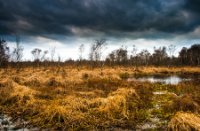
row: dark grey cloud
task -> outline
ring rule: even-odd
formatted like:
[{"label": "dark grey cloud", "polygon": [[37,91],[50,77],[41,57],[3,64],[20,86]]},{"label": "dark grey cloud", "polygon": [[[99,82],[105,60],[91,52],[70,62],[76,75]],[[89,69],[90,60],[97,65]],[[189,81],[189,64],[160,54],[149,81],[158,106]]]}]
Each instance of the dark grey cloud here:
[{"label": "dark grey cloud", "polygon": [[185,5],[186,8],[195,13],[199,14],[200,12],[200,1],[198,0],[188,0],[186,4]]},{"label": "dark grey cloud", "polygon": [[17,33],[20,34],[34,36],[43,36],[47,37],[56,35],[71,36],[82,35],[86,34],[89,35],[98,34],[100,32],[106,35],[110,35],[114,36],[126,32],[136,32],[142,34],[141,32],[151,32],[175,34],[183,33],[187,33],[192,31],[200,25],[199,15],[200,13],[200,0],[0,0],[0,34],[4,34],[8,35]]}]

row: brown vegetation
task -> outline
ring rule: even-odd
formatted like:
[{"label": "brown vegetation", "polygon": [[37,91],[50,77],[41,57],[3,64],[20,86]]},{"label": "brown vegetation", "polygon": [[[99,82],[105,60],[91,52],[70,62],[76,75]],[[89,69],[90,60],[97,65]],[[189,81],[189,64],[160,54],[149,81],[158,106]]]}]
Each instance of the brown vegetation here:
[{"label": "brown vegetation", "polygon": [[172,119],[169,123],[168,126],[168,130],[171,131],[200,131],[200,117],[194,114],[190,113],[178,112]]},{"label": "brown vegetation", "polygon": [[[124,67],[106,68],[96,68],[92,69],[83,66],[78,68],[70,67],[72,66],[58,67],[52,67],[45,68],[41,67],[37,68],[22,68],[16,71],[14,68],[0,69],[0,111],[10,116],[15,120],[21,118],[27,121],[32,126],[51,129],[71,129],[75,130],[88,129],[109,129],[114,128],[127,129],[134,129],[138,123],[145,123],[151,116],[149,111],[159,99],[152,99],[153,92],[161,88],[166,89],[166,87],[159,84],[144,83],[138,82],[127,82],[127,78],[139,73],[143,74],[148,73],[150,74],[154,72],[159,73],[167,72],[172,73],[179,73],[179,71],[186,73],[200,73],[199,68],[183,67],[185,68],[174,68],[170,69],[163,67],[158,68],[152,67],[141,67],[136,70],[133,68]],[[184,95],[181,97],[176,96],[172,97],[163,97],[163,102],[172,102],[167,106],[173,110],[168,111],[161,111],[165,108],[161,105],[161,109],[157,110],[157,113],[160,113],[160,117],[166,118],[166,113],[171,113],[167,116],[173,116],[174,113],[180,110],[187,111],[198,112],[198,95]],[[189,84],[192,90],[186,90],[188,85],[187,83],[181,85],[171,86],[168,91],[173,91],[178,94],[183,94],[190,93],[197,89],[192,87],[196,87],[196,85]],[[170,87],[170,84],[165,86]]]},{"label": "brown vegetation", "polygon": [[128,127],[133,128],[136,123],[145,120],[147,116],[144,114],[146,107],[145,102],[151,103],[151,99],[146,99],[141,95],[142,88],[135,88],[135,84],[128,83],[120,79],[118,73],[113,70],[106,70],[102,72],[100,69],[91,70],[85,69],[78,70],[68,67],[66,68],[53,70],[50,68],[44,69],[40,68],[33,70],[30,68],[24,68],[17,72],[13,69],[3,70],[0,71],[1,75],[0,87],[0,109],[5,113],[13,117],[13,119],[22,118],[34,126],[37,126],[42,128],[67,129],[79,129],[110,128],[114,126],[120,126],[122,128]]}]

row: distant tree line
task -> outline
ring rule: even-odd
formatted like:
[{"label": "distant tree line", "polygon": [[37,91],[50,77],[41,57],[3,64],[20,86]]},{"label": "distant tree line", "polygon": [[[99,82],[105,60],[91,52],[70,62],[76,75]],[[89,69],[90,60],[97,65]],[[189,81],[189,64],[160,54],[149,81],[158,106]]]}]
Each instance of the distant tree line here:
[{"label": "distant tree line", "polygon": [[193,66],[198,65],[199,67],[200,63],[200,44],[195,44],[193,45],[189,48],[183,47],[181,51],[179,53],[179,59],[181,64],[184,65],[195,65]]},{"label": "distant tree line", "polygon": [[[103,53],[106,48],[107,43],[105,39],[96,40],[91,46],[88,59],[83,59],[83,53],[85,49],[84,44],[81,44],[79,48],[79,60],[73,60],[69,59],[62,63],[60,56],[57,60],[54,59],[55,55],[55,47],[50,51],[46,50],[42,51],[41,49],[37,48],[34,49],[30,52],[34,58],[33,61],[22,61],[23,53],[24,48],[20,45],[20,37],[16,35],[16,45],[12,53],[7,45],[6,40],[0,38],[0,67],[5,67],[9,65],[12,66],[17,66],[21,67],[21,65],[32,65],[37,66],[44,65],[48,66],[49,65],[64,65],[68,64],[79,65],[90,65],[93,67],[99,66],[103,67],[104,65],[111,66],[119,65],[128,66],[152,66],[150,65],[157,66],[200,66],[200,44],[194,44],[189,48],[183,47],[180,51],[178,56],[173,55],[175,54],[176,46],[172,45],[165,47],[166,46],[157,48],[155,46],[153,53],[151,53],[146,49],[143,50],[137,53],[138,50],[134,44],[130,55],[127,48],[123,46],[109,53],[105,59],[101,58]],[[45,56],[50,53],[51,58],[49,59]]]},{"label": "distant tree line", "polygon": [[110,53],[106,59],[106,63],[112,65],[123,65],[142,66],[150,66],[148,65],[160,66],[200,66],[200,44],[194,44],[189,48],[183,47],[179,53],[178,57],[174,56],[175,50],[176,47],[173,45],[168,46],[170,47],[164,47],[154,48],[154,49],[153,53],[151,53],[147,50],[145,49],[138,53],[135,52],[135,45],[134,47],[132,55],[128,56],[128,52],[126,48],[121,48],[114,51]]}]

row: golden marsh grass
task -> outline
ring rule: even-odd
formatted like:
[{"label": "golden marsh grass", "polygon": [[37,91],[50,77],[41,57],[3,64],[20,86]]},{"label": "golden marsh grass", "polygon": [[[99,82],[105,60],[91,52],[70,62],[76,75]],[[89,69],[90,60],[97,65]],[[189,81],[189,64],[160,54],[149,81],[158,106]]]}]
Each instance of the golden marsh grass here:
[{"label": "golden marsh grass", "polygon": [[[0,111],[10,116],[14,119],[21,118],[28,122],[31,126],[35,126],[40,128],[55,129],[76,130],[87,129],[89,130],[117,128],[122,129],[134,129],[138,123],[143,123],[150,118],[149,109],[153,108],[155,101],[152,99],[153,91],[160,89],[161,84],[156,84],[136,82],[129,82],[121,78],[121,74],[128,73],[130,76],[136,73],[144,73],[148,74],[159,73],[200,73],[200,68],[186,67],[180,68],[174,67],[170,69],[166,67],[142,67],[138,69],[126,67],[106,67],[102,70],[101,68],[96,68],[92,69],[85,67],[74,68],[70,66],[56,68],[54,67],[43,68],[45,67],[33,68],[23,68],[18,71],[11,68],[6,70],[1,68],[0,73]],[[172,86],[169,91],[173,91],[177,93],[180,90],[184,89],[187,85],[182,86],[178,85],[176,86]],[[174,109],[164,113],[170,113],[171,116],[180,109]],[[180,103],[178,97],[175,101],[171,96],[169,101]],[[183,93],[191,93],[192,88],[188,92],[187,90]],[[199,98],[192,96],[194,100]],[[166,105],[172,107],[173,104]],[[200,103],[197,100],[196,105]]]}]

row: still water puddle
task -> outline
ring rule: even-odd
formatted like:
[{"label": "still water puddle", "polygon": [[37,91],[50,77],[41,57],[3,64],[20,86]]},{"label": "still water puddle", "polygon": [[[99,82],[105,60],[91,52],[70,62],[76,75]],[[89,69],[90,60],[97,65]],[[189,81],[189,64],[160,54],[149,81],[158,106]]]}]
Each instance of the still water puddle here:
[{"label": "still water puddle", "polygon": [[137,77],[129,78],[128,81],[137,81],[144,82],[148,81],[146,82],[157,83],[169,84],[174,85],[179,84],[181,82],[185,81],[189,81],[193,79],[193,78],[188,77],[186,78],[185,78],[178,76],[174,76],[176,75],[172,76],[161,77],[153,76],[147,76]]}]

